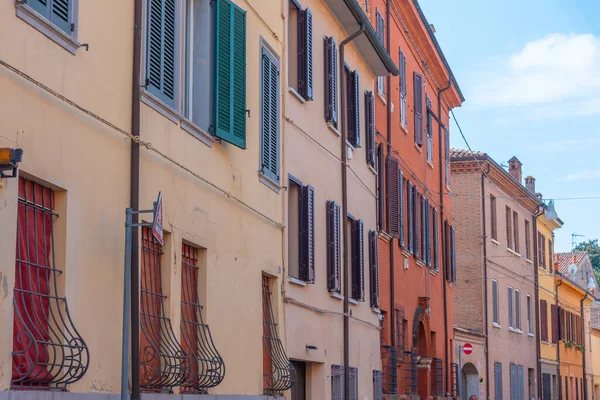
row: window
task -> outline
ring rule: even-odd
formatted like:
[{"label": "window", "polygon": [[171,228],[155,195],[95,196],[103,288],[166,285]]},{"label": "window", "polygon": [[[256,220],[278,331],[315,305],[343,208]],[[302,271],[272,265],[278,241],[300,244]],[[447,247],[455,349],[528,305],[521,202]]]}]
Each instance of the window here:
[{"label": "window", "polygon": [[427,110],[426,108],[427,117],[426,121],[427,139],[427,161],[433,164],[433,123],[432,116],[429,110],[431,109],[431,102],[430,98],[426,95],[426,102]]},{"label": "window", "polygon": [[401,182],[400,178],[399,162],[397,158],[388,155],[387,163],[388,171],[387,175],[388,179],[387,186],[388,212],[388,228],[389,234],[393,237],[400,237],[400,211],[399,186]]},{"label": "window", "polygon": [[549,238],[548,241],[548,268],[551,273],[553,269],[554,258],[553,249],[553,243],[552,239]]},{"label": "window", "polygon": [[497,227],[497,218],[496,201],[496,197],[492,195],[490,195],[490,202],[491,224],[491,238],[495,240],[499,239],[498,238]]},{"label": "window", "polygon": [[367,91],[369,92],[365,92],[365,121],[366,143],[366,161],[368,166],[375,167],[376,151],[375,128],[375,119],[374,96],[372,91]]},{"label": "window", "polygon": [[455,232],[455,228],[449,224],[447,220],[444,223],[445,250],[445,260],[446,278],[448,282],[452,283],[456,283],[456,251]]},{"label": "window", "polygon": [[433,207],[432,229],[433,239],[432,262],[433,268],[435,271],[439,271],[439,258],[438,254],[439,250],[439,233],[438,210]]},{"label": "window", "polygon": [[519,229],[518,216],[517,212],[513,211],[513,250],[517,253],[521,252],[520,251],[519,240]]},{"label": "window", "polygon": [[415,258],[419,259],[420,255],[419,232],[419,202],[420,196],[415,184],[412,191],[412,220],[413,224],[412,231],[413,235],[412,239],[413,245],[413,249]]},{"label": "window", "polygon": [[543,269],[547,269],[546,262],[546,250],[545,252],[546,241],[545,236],[540,232],[538,232],[538,266]]},{"label": "window", "polygon": [[370,300],[371,300],[370,304],[372,308],[379,308],[380,305],[379,300],[379,280],[378,257],[378,235],[376,231],[369,231],[369,260],[370,282]]},{"label": "window", "polygon": [[532,302],[531,295],[528,294],[526,299],[527,305],[526,303],[527,309],[527,331],[529,335],[533,335],[532,316]]},{"label": "window", "polygon": [[397,307],[394,311],[395,327],[394,331],[396,338],[396,347],[397,361],[398,365],[402,365],[404,359],[405,347],[406,334],[407,322],[405,319],[405,313],[403,307],[399,309]]},{"label": "window", "polygon": [[414,71],[413,79],[414,77],[414,139],[417,146],[423,146],[423,109],[422,76],[418,73]]},{"label": "window", "polygon": [[[378,9],[376,11],[376,32],[377,36],[381,43],[385,46],[385,23],[383,18]],[[385,95],[385,76],[377,76],[377,85],[379,94]]]},{"label": "window", "polygon": [[349,367],[349,394],[348,399],[351,400],[358,400],[358,368],[353,367]]},{"label": "window", "polygon": [[348,227],[348,232],[352,232],[348,237],[347,250],[351,256],[351,273],[349,277],[351,292],[351,298],[357,301],[364,301],[364,246],[363,242],[364,222],[361,220],[356,220],[351,216],[349,216],[347,221]]},{"label": "window", "polygon": [[280,135],[279,112],[279,61],[267,48],[263,46],[261,52],[261,103],[261,151],[260,155],[261,161],[260,172],[266,177],[277,184],[279,183]]},{"label": "window", "polygon": [[325,72],[325,85],[324,89],[325,101],[325,118],[326,122],[330,123],[337,128],[338,114],[337,90],[338,84],[338,66],[336,40],[332,37],[325,37],[324,41],[325,51]]},{"label": "window", "polygon": [[379,143],[377,150],[377,201],[378,207],[377,211],[378,225],[378,230],[383,232],[384,228],[385,202],[385,157],[382,143]]},{"label": "window", "polygon": [[408,228],[408,249],[411,254],[415,254],[414,228],[414,215],[413,198],[413,194],[414,188],[411,182],[407,180],[407,211],[406,215]]},{"label": "window", "polygon": [[500,324],[499,317],[499,300],[498,281],[494,280],[492,280],[492,291],[493,313],[493,323],[498,325]]},{"label": "window", "polygon": [[374,393],[373,396],[373,400],[383,400],[383,371],[379,370],[374,370],[373,373],[373,389]]},{"label": "window", "polygon": [[559,342],[559,326],[558,321],[559,315],[558,308],[556,304],[552,304],[551,307],[551,319],[552,339],[552,343],[556,343],[555,344]]},{"label": "window", "polygon": [[307,369],[307,363],[300,361],[291,361],[292,365],[296,373],[296,380],[294,384],[291,389],[291,400],[306,400],[306,393],[309,392],[310,394],[310,386],[307,387],[307,371],[310,377],[311,370],[309,366]]},{"label": "window", "polygon": [[502,400],[503,396],[502,379],[502,364],[497,362],[495,363],[494,364],[494,380],[495,396],[495,400]]},{"label": "window", "polygon": [[360,91],[359,76],[358,71],[351,71],[346,67],[345,69],[347,105],[347,129],[348,135],[347,139],[350,144],[356,148],[361,147],[360,138],[360,102],[359,104]]},{"label": "window", "polygon": [[333,201],[327,201],[327,264],[328,290],[331,292],[335,292],[339,293],[341,291],[340,272],[340,208],[339,204]]},{"label": "window", "polygon": [[509,330],[514,328],[514,316],[513,297],[513,289],[512,287],[508,287],[508,324]]},{"label": "window", "polygon": [[332,365],[332,369],[331,373],[332,379],[331,378],[332,386],[332,400],[344,400],[344,366],[340,365]]},{"label": "window", "polygon": [[300,96],[305,100],[313,100],[313,74],[312,67],[313,62],[312,41],[312,12],[308,9],[302,10],[299,4],[296,0],[290,0],[289,5],[288,33],[289,65],[288,85]]},{"label": "window", "polygon": [[525,220],[525,251],[526,259],[530,260],[531,258],[531,250],[530,223],[528,220]]},{"label": "window", "polygon": [[513,240],[512,233],[513,235],[512,222],[512,215],[511,210],[507,205],[506,210],[506,231],[507,247],[508,249],[512,249],[513,245]]},{"label": "window", "polygon": [[407,92],[406,69],[406,58],[402,50],[400,50],[399,58],[400,74],[400,122],[402,127],[406,129],[407,125]]},{"label": "window", "polygon": [[515,327],[517,331],[521,331],[521,303],[520,292],[519,290],[515,290]]},{"label": "window", "polygon": [[289,183],[288,200],[288,234],[289,268],[288,275],[294,278],[309,283],[314,283],[315,277],[314,242],[314,189],[311,185],[303,186],[301,182],[290,175]]},{"label": "window", "polygon": [[566,375],[565,377],[565,392],[566,400],[569,400],[569,383],[568,379],[569,379]]},{"label": "window", "polygon": [[78,0],[28,0],[26,1],[15,1],[16,15],[55,42],[73,54],[75,54],[77,49],[82,45],[77,42],[77,30],[78,26],[77,22]]}]

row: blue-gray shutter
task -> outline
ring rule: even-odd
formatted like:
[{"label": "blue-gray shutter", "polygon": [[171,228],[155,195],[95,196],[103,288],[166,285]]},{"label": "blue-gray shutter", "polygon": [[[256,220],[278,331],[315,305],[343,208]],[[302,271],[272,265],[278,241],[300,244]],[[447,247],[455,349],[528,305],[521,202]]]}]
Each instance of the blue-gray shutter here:
[{"label": "blue-gray shutter", "polygon": [[511,364],[510,367],[510,399],[513,400],[518,400],[519,393],[518,386],[518,367],[515,365]]},{"label": "blue-gray shutter", "polygon": [[305,208],[304,213],[305,235],[304,242],[306,261],[305,259],[306,273],[305,281],[308,283],[315,283],[315,270],[314,237],[314,187],[309,185],[304,188],[305,200],[303,204]]},{"label": "blue-gray shutter", "polygon": [[456,283],[457,266],[456,265],[456,251],[455,232],[455,228],[452,226],[450,231],[451,235],[451,260],[452,276],[451,274],[452,280],[451,278],[452,283]]},{"label": "blue-gray shutter", "polygon": [[359,103],[360,96],[360,92],[359,75],[358,71],[354,71],[353,78],[354,76],[354,90],[355,112],[354,116],[355,118],[355,132],[356,138],[355,143],[356,147],[361,147],[360,134],[360,101]]},{"label": "blue-gray shutter", "polygon": [[382,44],[384,44],[385,40],[385,25],[384,20],[378,9],[376,9],[376,32],[377,36]]},{"label": "blue-gray shutter", "polygon": [[398,178],[399,196],[399,201],[400,205],[399,210],[399,221],[400,229],[399,236],[399,245],[405,248],[405,217],[406,219],[405,213],[404,184],[403,173],[400,169]]},{"label": "blue-gray shutter", "polygon": [[421,206],[420,215],[420,227],[421,253],[421,259],[427,264],[427,228],[426,221],[427,223],[426,216],[426,201],[425,196],[420,196],[420,208]]},{"label": "blue-gray shutter", "polygon": [[215,46],[216,50],[215,67],[215,135],[223,140],[243,149],[246,148],[246,12],[228,0],[216,0],[216,25]]},{"label": "blue-gray shutter", "polygon": [[495,363],[494,366],[494,376],[495,400],[503,400],[502,376],[502,364],[500,363]]},{"label": "blue-gray shutter", "polygon": [[402,50],[401,52],[400,50],[400,91],[402,98],[406,98],[407,91],[406,70],[406,57]]},{"label": "blue-gray shutter", "polygon": [[176,104],[175,97],[176,89],[175,85],[176,51],[176,35],[175,31],[176,21],[176,11],[175,0],[149,0],[148,7],[148,20],[147,29],[148,33],[147,42],[147,57],[146,64],[148,91],[157,97],[171,107],[175,108]]},{"label": "blue-gray shutter", "polygon": [[376,231],[369,231],[369,253],[370,285],[370,293],[371,307],[375,308],[379,308],[380,304],[379,299],[379,281],[378,258],[378,235]]},{"label": "blue-gray shutter", "polygon": [[414,71],[414,135],[415,141],[417,145],[422,146],[423,144],[423,129],[422,125],[423,119],[423,109],[422,76],[418,73]]},{"label": "blue-gray shutter", "polygon": [[525,390],[524,375],[524,367],[521,365],[519,365],[517,370],[518,372],[518,400],[525,400],[524,397]]},{"label": "blue-gray shutter", "polygon": [[325,51],[325,86],[324,90],[325,98],[325,121],[330,122],[337,123],[337,49],[335,39],[332,37],[327,37],[324,39]]},{"label": "blue-gray shutter", "polygon": [[263,46],[262,51],[261,92],[261,172],[266,176],[278,183],[280,179],[279,172],[280,145],[279,144],[280,137],[279,130],[279,79],[280,73],[278,60]]},{"label": "blue-gray shutter", "polygon": [[359,296],[358,301],[364,301],[365,295],[365,289],[364,266],[364,222],[365,221],[361,220],[357,223],[359,224],[358,235],[359,246],[358,247],[359,251],[358,270],[360,286],[359,289]]},{"label": "blue-gray shutter", "polygon": [[52,0],[25,0],[25,3],[41,15],[48,19],[49,19],[49,12]]},{"label": "blue-gray shutter", "polygon": [[327,201],[327,254],[328,252],[327,262],[328,290],[331,292],[340,292],[340,228],[339,224],[340,214],[340,208],[339,204],[333,201]]},{"label": "blue-gray shutter", "polygon": [[71,14],[72,0],[51,0],[51,8],[50,21],[66,33],[70,34],[71,30]]},{"label": "blue-gray shutter", "polygon": [[399,194],[398,185],[400,181],[399,176],[398,159],[392,156],[388,156],[388,171],[387,176],[388,180],[387,187],[388,220],[388,233],[393,237],[399,237],[399,200],[398,196]]},{"label": "blue-gray shutter", "polygon": [[419,228],[419,198],[420,194],[418,192],[416,185],[413,185],[413,200],[412,204],[414,209],[413,212],[413,222],[414,228],[413,226],[414,254],[417,259],[420,257]]}]

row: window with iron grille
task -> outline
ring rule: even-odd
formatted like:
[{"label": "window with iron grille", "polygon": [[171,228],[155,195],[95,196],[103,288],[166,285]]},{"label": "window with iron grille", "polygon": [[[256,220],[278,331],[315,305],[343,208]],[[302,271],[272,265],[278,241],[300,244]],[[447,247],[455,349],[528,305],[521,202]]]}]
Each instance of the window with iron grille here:
[{"label": "window with iron grille", "polygon": [[404,394],[411,395],[418,395],[418,371],[417,367],[419,358],[417,354],[410,352],[405,352],[404,358],[408,361],[403,364],[404,371]]},{"label": "window with iron grille", "polygon": [[183,348],[190,360],[190,366],[191,372],[188,379],[182,387],[182,393],[206,393],[207,389],[217,386],[223,380],[225,373],[225,366],[223,360],[215,346],[208,324],[204,323],[199,296],[200,283],[198,262],[200,249],[183,243],[182,248],[181,265],[181,341]]},{"label": "window with iron grille", "polygon": [[294,385],[296,378],[296,373],[294,368],[287,356],[277,331],[277,324],[275,321],[271,296],[270,279],[266,276],[262,276],[263,322],[263,387],[265,394],[274,395],[289,389]]},{"label": "window with iron grille", "polygon": [[332,395],[332,400],[345,400],[344,393],[344,366],[340,365],[333,365],[331,373]]},{"label": "window with iron grille", "polygon": [[142,252],[140,296],[140,323],[141,327],[140,344],[140,352],[141,386],[144,391],[155,391],[170,390],[174,387],[179,386],[190,380],[190,360],[176,336],[172,328],[171,320],[167,317],[169,313],[165,308],[165,300],[168,296],[163,292],[162,278],[162,265],[163,251],[162,246],[153,235],[150,227],[142,227]]},{"label": "window with iron grille", "polygon": [[374,370],[373,373],[373,400],[383,400],[383,372],[379,370]]},{"label": "window with iron grille", "polygon": [[451,363],[451,376],[450,391],[450,395],[452,398],[459,399],[460,397],[459,385],[458,383],[459,371],[458,364],[456,363]]},{"label": "window with iron grille", "polygon": [[394,309],[395,329],[396,343],[396,347],[398,358],[398,363],[401,364],[404,359],[405,349],[406,331],[407,321],[404,319],[405,315],[404,308]]},{"label": "window with iron grille", "polygon": [[55,256],[54,223],[58,216],[55,212],[55,195],[54,191],[35,182],[19,177],[18,184],[17,230],[15,269],[15,283],[13,295],[14,316],[13,329],[12,373],[11,387],[21,389],[52,389],[65,390],[67,386],[81,379],[89,369],[89,349],[74,325],[70,315],[66,298],[58,288],[57,278],[63,271],[56,261]]},{"label": "window with iron grille", "polygon": [[443,360],[437,358],[433,358],[431,366],[431,380],[432,396],[443,396]]},{"label": "window with iron grille", "polygon": [[381,357],[382,361],[383,381],[383,392],[386,394],[397,394],[398,389],[397,366],[398,359],[397,352],[395,347],[382,345],[380,349]]},{"label": "window with iron grille", "polygon": [[354,367],[350,367],[349,370],[349,394],[348,399],[351,400],[358,400],[358,368]]}]

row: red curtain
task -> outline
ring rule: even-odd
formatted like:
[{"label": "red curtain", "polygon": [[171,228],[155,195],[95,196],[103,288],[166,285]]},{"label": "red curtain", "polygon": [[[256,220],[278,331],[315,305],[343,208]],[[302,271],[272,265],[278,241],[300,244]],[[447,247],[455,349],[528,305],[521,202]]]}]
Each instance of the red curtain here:
[{"label": "red curtain", "polygon": [[15,297],[15,312],[13,330],[12,380],[15,384],[34,385],[45,385],[54,378],[47,367],[48,355],[45,343],[49,341],[49,305],[51,265],[52,235],[52,213],[54,205],[54,193],[49,189],[23,178],[19,178],[18,196],[19,196],[17,231]]}]

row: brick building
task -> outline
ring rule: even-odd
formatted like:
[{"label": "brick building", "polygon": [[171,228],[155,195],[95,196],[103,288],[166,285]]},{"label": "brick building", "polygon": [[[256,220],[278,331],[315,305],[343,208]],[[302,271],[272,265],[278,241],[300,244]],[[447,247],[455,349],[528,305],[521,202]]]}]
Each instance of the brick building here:
[{"label": "brick building", "polygon": [[[514,157],[510,160],[508,172],[485,153],[462,150],[451,150],[452,192],[453,214],[456,220],[456,255],[457,273],[454,291],[454,322],[457,330],[470,332],[472,336],[464,338],[471,340],[474,335],[483,335],[486,339],[485,347],[487,354],[483,366],[482,385],[489,398],[500,400],[504,398],[538,398],[537,327],[535,307],[536,245],[533,236],[536,213],[542,209],[542,202],[522,185],[521,163]],[[463,363],[461,370],[464,379],[475,371]]]},{"label": "brick building", "polygon": [[380,301],[378,305],[382,316],[381,352],[384,378],[384,393],[389,396],[404,394],[422,398],[439,397],[455,393],[452,377],[453,344],[452,299],[453,273],[451,212],[447,194],[449,190],[449,136],[448,127],[450,110],[461,105],[464,99],[434,34],[434,30],[425,17],[416,0],[374,0],[360,2],[391,57],[400,67],[400,77],[378,78],[374,88],[376,133],[372,149],[376,154],[374,166],[378,177],[377,199],[378,203]]}]

